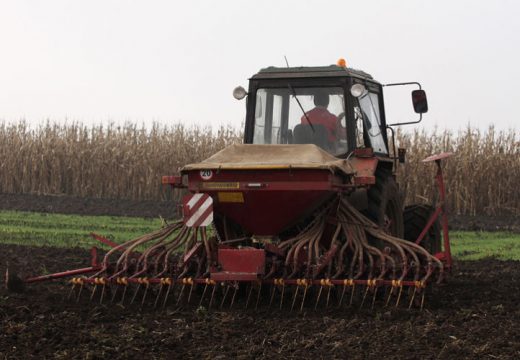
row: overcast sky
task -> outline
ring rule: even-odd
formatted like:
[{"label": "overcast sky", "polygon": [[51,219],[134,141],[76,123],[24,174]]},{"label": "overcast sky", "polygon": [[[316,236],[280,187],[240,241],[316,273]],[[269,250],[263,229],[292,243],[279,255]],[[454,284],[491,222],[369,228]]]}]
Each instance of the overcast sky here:
[{"label": "overcast sky", "polygon": [[[213,125],[222,124],[241,125],[245,115],[245,102],[237,102],[230,93],[236,85],[247,86],[247,79],[261,68],[272,65],[285,67],[284,54],[292,65],[330,65],[343,56],[349,65],[369,72],[380,82],[420,81],[428,94],[430,111],[425,117],[423,126],[458,129],[469,124],[483,128],[493,123],[499,128],[520,128],[516,105],[520,104],[520,1],[421,1],[417,0],[403,1],[244,1],[71,1],[12,1],[0,0],[0,120],[15,121],[22,118],[35,125],[47,119],[58,121],[81,121],[88,124],[113,121],[151,122]],[[389,88],[385,91],[388,122],[415,120],[408,93]]]}]

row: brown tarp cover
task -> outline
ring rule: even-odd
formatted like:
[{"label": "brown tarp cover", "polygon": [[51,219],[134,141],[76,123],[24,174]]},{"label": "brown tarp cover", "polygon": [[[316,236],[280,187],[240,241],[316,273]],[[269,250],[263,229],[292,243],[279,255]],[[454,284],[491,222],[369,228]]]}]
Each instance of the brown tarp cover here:
[{"label": "brown tarp cover", "polygon": [[342,172],[348,175],[356,173],[348,161],[344,159],[340,159],[335,157],[313,144],[275,145],[243,144],[230,145],[209,158],[199,163],[186,165],[181,171],[212,169],[212,170],[221,169],[235,170],[240,169],[248,170],[257,169],[327,169],[334,172]]}]

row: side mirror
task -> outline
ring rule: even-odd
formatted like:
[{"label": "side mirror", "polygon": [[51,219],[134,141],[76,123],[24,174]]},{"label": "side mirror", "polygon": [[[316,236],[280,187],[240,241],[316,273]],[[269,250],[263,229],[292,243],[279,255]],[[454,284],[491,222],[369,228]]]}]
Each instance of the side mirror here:
[{"label": "side mirror", "polygon": [[421,114],[426,113],[428,110],[428,106],[426,94],[424,90],[415,90],[413,91],[412,92],[412,101],[414,109],[415,112]]}]

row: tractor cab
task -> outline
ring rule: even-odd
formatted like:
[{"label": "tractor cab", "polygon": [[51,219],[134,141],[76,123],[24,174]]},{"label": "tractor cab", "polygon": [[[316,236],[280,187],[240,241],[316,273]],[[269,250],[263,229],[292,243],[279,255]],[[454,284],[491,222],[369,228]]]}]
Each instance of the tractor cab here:
[{"label": "tractor cab", "polygon": [[[339,65],[316,67],[301,67],[285,68],[269,67],[261,70],[250,79],[248,91],[238,86],[233,93],[236,99],[241,99],[248,95],[244,144],[315,144],[335,157],[346,158],[355,148],[372,148],[374,153],[381,157],[389,157],[387,126],[384,109],[382,85],[365,72],[349,68],[339,61]],[[425,93],[421,90],[421,94],[415,94],[415,100],[424,102],[414,106],[417,112],[427,109]]]}]

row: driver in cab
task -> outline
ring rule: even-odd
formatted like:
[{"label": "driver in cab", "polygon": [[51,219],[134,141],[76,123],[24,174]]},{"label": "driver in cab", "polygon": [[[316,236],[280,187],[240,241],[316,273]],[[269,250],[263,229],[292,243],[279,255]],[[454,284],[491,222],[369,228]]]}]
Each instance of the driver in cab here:
[{"label": "driver in cab", "polygon": [[339,120],[337,116],[328,111],[329,99],[329,94],[324,92],[320,92],[314,95],[314,100],[315,108],[309,111],[303,116],[301,118],[301,125],[308,125],[309,121],[314,125],[321,125],[327,130],[327,140],[332,144],[336,143],[338,139],[342,139],[346,138],[346,134],[340,134],[341,129],[345,130],[339,126]]}]

